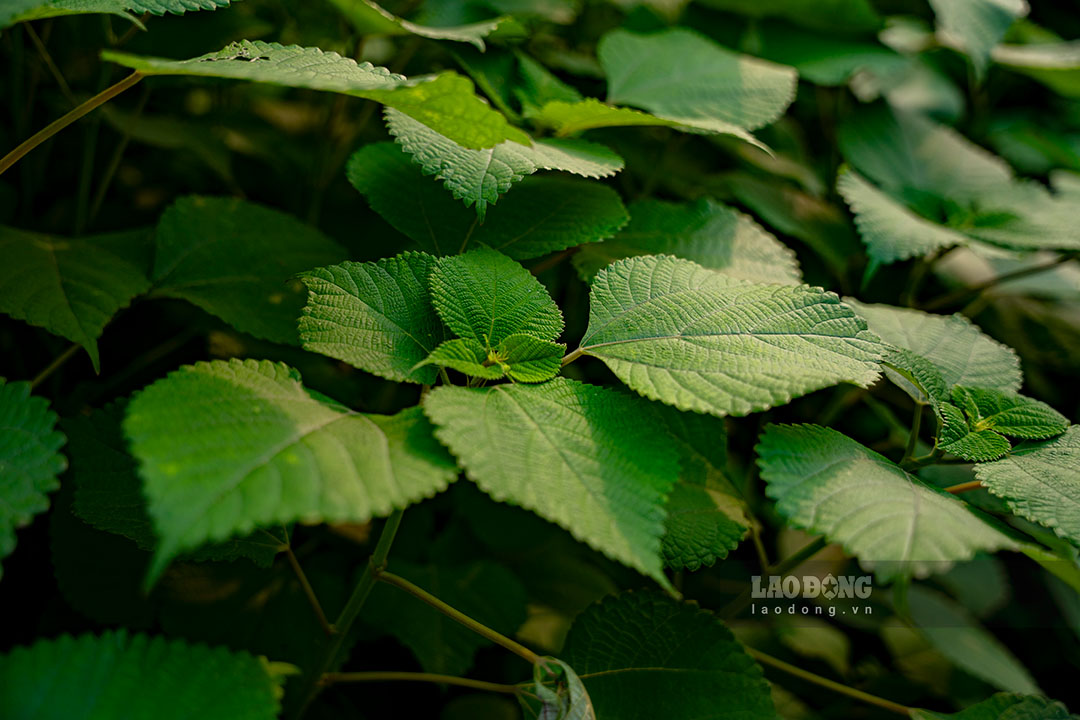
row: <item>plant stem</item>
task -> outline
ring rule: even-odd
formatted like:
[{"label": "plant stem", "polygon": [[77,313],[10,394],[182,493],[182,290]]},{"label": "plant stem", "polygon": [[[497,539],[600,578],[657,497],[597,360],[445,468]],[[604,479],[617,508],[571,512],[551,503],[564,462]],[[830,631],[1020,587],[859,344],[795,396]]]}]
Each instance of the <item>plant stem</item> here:
[{"label": "plant stem", "polygon": [[353,683],[399,681],[426,682],[453,685],[491,692],[516,695],[521,692],[518,686],[488,682],[461,677],[440,674],[413,672],[379,671],[369,672],[333,673],[324,674],[320,682],[323,686],[338,683]]},{"label": "plant stem", "polygon": [[911,708],[858,690],[813,673],[795,666],[750,647],[746,647],[746,652],[758,662],[772,667],[819,686],[847,696],[854,699],[909,717],[911,712]]},{"label": "plant stem", "polygon": [[923,403],[917,402],[907,443],[901,464],[912,459],[917,445],[920,431],[924,406]]},{"label": "plant stem", "polygon": [[584,350],[580,347],[573,351],[564,357],[561,362],[561,366],[564,367],[573,362],[584,354]]},{"label": "plant stem", "polygon": [[512,652],[531,664],[536,664],[541,658],[534,652],[468,616],[426,591],[405,579],[391,573],[382,572],[377,576],[378,580],[399,588],[412,595],[447,616],[484,637]]},{"label": "plant stem", "polygon": [[78,104],[68,84],[47,49],[44,43],[33,28],[31,23],[26,23],[24,26],[28,36],[35,47],[44,63],[63,93],[66,98],[73,106]]},{"label": "plant stem", "polygon": [[36,388],[54,372],[70,359],[81,347],[79,344],[73,344],[59,355],[45,368],[34,377],[30,382],[31,388]]},{"label": "plant stem", "polygon": [[[762,575],[766,576],[779,575],[785,575],[792,570],[826,547],[828,543],[824,537],[818,537],[791,555],[774,565],[762,569]],[[752,589],[747,586],[739,596],[720,611],[720,615],[726,619],[733,617],[742,611],[750,601]]]},{"label": "plant stem", "polygon": [[962,483],[945,488],[945,492],[956,494],[974,490],[983,489],[984,486],[980,480],[974,480],[968,482]]},{"label": "plant stem", "polygon": [[293,571],[297,578],[302,590],[307,598],[318,621],[327,636],[333,636],[336,632],[334,627],[329,622],[318,599],[291,546],[287,543],[284,547],[284,552]]},{"label": "plant stem", "polygon": [[51,123],[33,135],[2,158],[0,158],[0,176],[32,150],[69,125],[136,84],[144,77],[140,72],[136,71],[130,75],[79,105],[69,112]]},{"label": "plant stem", "polygon": [[956,304],[970,296],[980,295],[987,290],[1015,279],[1039,273],[1053,268],[1077,257],[1080,253],[1074,252],[1062,253],[1055,259],[1042,264],[1021,269],[1000,275],[984,282],[946,294],[927,303],[923,306],[924,310],[930,311]]},{"label": "plant stem", "polygon": [[915,458],[909,458],[900,463],[901,468],[909,472],[926,466],[935,464],[940,460],[944,453],[937,448],[927,455]]}]

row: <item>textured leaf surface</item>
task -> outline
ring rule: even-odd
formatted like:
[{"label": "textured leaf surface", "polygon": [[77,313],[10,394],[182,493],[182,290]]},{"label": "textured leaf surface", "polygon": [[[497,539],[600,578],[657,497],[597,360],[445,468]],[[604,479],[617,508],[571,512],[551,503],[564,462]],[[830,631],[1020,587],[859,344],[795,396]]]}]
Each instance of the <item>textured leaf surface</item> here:
[{"label": "textured leaf surface", "polygon": [[[483,222],[478,222],[476,214],[457,202],[431,178],[424,177],[419,168],[395,144],[382,143],[367,145],[352,155],[347,170],[350,181],[366,198],[370,206],[396,229],[411,239],[422,249],[437,255],[453,254],[475,246],[492,247],[519,261],[610,237],[627,221],[627,214],[617,193],[601,183],[553,176],[528,177],[498,204],[487,209]],[[579,142],[550,140],[545,142]]]},{"label": "textured leaf surface", "polygon": [[330,0],[361,34],[400,35],[415,35],[436,40],[445,40],[469,43],[481,50],[485,49],[484,38],[493,33],[506,18],[500,18],[462,25],[443,27],[426,26],[414,23],[394,15],[370,0]]},{"label": "textured leaf surface", "polygon": [[976,428],[960,409],[950,404],[942,404],[937,409],[942,419],[942,428],[936,443],[938,449],[975,462],[981,462],[994,460],[1008,453],[1011,448],[1009,441],[1002,435],[988,428]]},{"label": "textured leaf surface", "polygon": [[434,440],[422,415],[415,408],[391,417],[363,415],[311,395],[301,384],[299,374],[281,363],[232,360],[186,366],[141,391],[130,404],[123,428],[139,463],[151,516],[160,539],[151,573],[151,581],[176,554],[206,543],[248,533],[257,527],[292,522],[364,522],[443,490],[457,473],[451,460]]},{"label": "textured leaf surface", "polygon": [[317,49],[246,40],[232,43],[222,50],[186,60],[173,60],[133,55],[116,51],[104,51],[103,59],[129,67],[146,75],[183,75],[228,78],[340,93],[372,100],[397,109],[466,147],[490,147],[510,138],[527,143],[527,136],[507,123],[506,119],[475,94],[472,82],[466,78],[451,72],[417,80],[408,80],[385,69]]},{"label": "textured leaf surface", "polygon": [[757,448],[762,477],[767,483],[766,494],[777,501],[777,511],[796,527],[825,536],[829,541],[839,543],[884,582],[903,576],[923,577],[947,570],[952,563],[971,559],[980,550],[1014,549],[1016,543],[958,499],[925,485],[889,460],[834,430],[813,425],[770,426],[766,429]]},{"label": "textured leaf surface", "polygon": [[116,15],[127,18],[141,26],[136,16],[145,13],[150,13],[154,15],[177,14],[198,10],[212,10],[229,6],[229,0],[45,0],[14,0],[6,3],[10,6],[0,10],[0,28],[19,22],[71,14],[100,13]]},{"label": "textured leaf surface", "polygon": [[579,349],[602,359],[621,380],[643,395],[688,411],[743,415],[789,401],[794,397],[844,381],[867,386],[878,377],[879,342],[835,295],[810,287],[751,285],[671,256],[645,256],[620,260],[599,273],[590,292],[590,324]]},{"label": "textured leaf surface", "polygon": [[660,556],[660,538],[664,530],[664,502],[677,478],[677,455],[661,429],[649,421],[649,409],[638,399],[604,388],[558,378],[539,385],[500,385],[484,389],[439,386],[428,395],[423,408],[438,428],[436,434],[460,460],[470,478],[496,500],[522,506],[569,530],[579,540],[665,584]]},{"label": "textured leaf surface", "polygon": [[100,368],[97,341],[111,317],[150,286],[147,274],[150,241],[147,233],[141,231],[70,239],[28,232],[0,226],[0,256],[6,260],[0,267],[0,312],[42,328],[84,346],[96,369]]},{"label": "textured leaf surface", "polygon": [[388,108],[386,115],[388,131],[422,169],[424,174],[436,176],[456,198],[462,200],[467,207],[475,206],[477,214],[483,219],[489,206],[493,204],[516,183],[539,170],[557,170],[592,178],[610,177],[623,168],[623,160],[606,146],[579,140],[531,140],[527,137],[508,140],[493,147],[477,150],[466,147],[401,112]]},{"label": "textured leaf surface", "polygon": [[[415,598],[404,595],[400,589],[379,583],[364,606],[364,622],[378,630],[391,633],[415,654],[425,672],[461,675],[470,670],[476,652],[491,642]],[[499,633],[512,636],[526,619],[526,592],[520,581],[507,569],[488,560],[464,565],[447,564],[425,565],[393,560],[391,570]]]},{"label": "textured leaf surface", "polygon": [[1027,0],[928,0],[936,15],[939,30],[958,39],[980,75],[986,69],[991,51],[1001,40],[1011,24],[1017,19],[1026,15],[1029,9]]},{"label": "textured leaf surface", "polygon": [[561,656],[581,677],[596,709],[596,716],[605,720],[633,720],[649,718],[715,718],[719,720],[772,720],[775,716],[769,689],[760,669],[725,626],[714,614],[655,592],[632,592],[610,597],[589,608],[574,621]]},{"label": "textured leaf surface", "polygon": [[523,267],[503,254],[482,247],[464,254],[440,259],[431,277],[431,292],[436,311],[450,329],[460,337],[477,340],[489,348],[496,346],[511,335],[522,333],[544,340],[555,340],[563,330],[562,314],[543,285]]},{"label": "textured leaf surface", "polygon": [[976,477],[994,494],[1003,498],[1015,513],[1052,529],[1059,535],[1080,545],[1080,429],[1072,427],[1059,437],[1049,441],[1020,445],[1011,455],[996,462],[975,466]]},{"label": "textured leaf surface", "polygon": [[508,336],[491,349],[473,338],[457,338],[443,342],[423,363],[448,367],[471,376],[486,379],[495,379],[506,377],[523,382],[541,382],[558,375],[565,350],[565,345],[553,343],[524,334],[516,334]]},{"label": "textured leaf surface", "polygon": [[601,39],[596,53],[608,79],[608,102],[642,108],[662,117],[706,130],[725,132],[730,128],[753,130],[773,122],[781,115],[794,98],[797,75],[793,69],[732,52],[689,30],[673,29],[658,34],[643,36],[620,30],[611,31]]},{"label": "textured leaf surface", "polygon": [[305,349],[342,360],[360,369],[397,381],[432,383],[437,375],[434,368],[416,368],[444,337],[444,329],[432,305],[428,287],[436,258],[425,254],[412,252],[367,263],[347,262],[306,272],[300,277],[308,290],[308,300],[299,323],[299,336]]},{"label": "textured leaf surface", "polygon": [[654,200],[639,201],[630,206],[631,222],[611,240],[584,247],[574,257],[574,264],[583,278],[590,281],[600,269],[619,259],[637,255],[670,254],[751,282],[797,285],[801,283],[801,274],[794,253],[747,216],[709,199],[703,199],[690,204],[677,204]]},{"label": "textured leaf surface", "polygon": [[15,530],[30,523],[33,516],[46,510],[49,506],[47,494],[59,488],[57,477],[67,466],[66,458],[58,452],[65,442],[65,435],[55,430],[57,418],[44,398],[32,396],[29,383],[22,382],[12,383],[0,378],[0,560],[12,553],[16,544]]},{"label": "textured leaf surface", "polygon": [[845,302],[867,321],[870,330],[886,342],[925,358],[937,368],[948,390],[957,384],[1015,393],[1019,390],[1022,382],[1019,359],[1013,350],[984,334],[966,318],[960,315],[942,316],[911,309],[878,304],[865,304],[846,297]]},{"label": "textured leaf surface", "polygon": [[943,714],[915,708],[912,712],[912,720],[1077,720],[1078,716],[1071,714],[1061,703],[1039,696],[1026,696],[1008,693],[999,693],[986,700],[955,714]]},{"label": "textured leaf surface", "polygon": [[247,334],[281,343],[300,344],[295,324],[305,302],[302,286],[294,277],[296,273],[343,260],[344,250],[317,230],[284,213],[251,203],[229,198],[187,197],[179,200],[166,210],[158,225],[153,276],[156,294],[188,300]]},{"label": "textured leaf surface", "polygon": [[273,672],[265,660],[219,648],[189,645],[182,641],[115,631],[100,635],[63,636],[55,640],[42,640],[29,647],[18,647],[0,658],[0,715],[6,718],[63,718],[70,720],[149,717],[171,720],[199,717],[208,720],[271,720],[277,717],[282,676]]}]

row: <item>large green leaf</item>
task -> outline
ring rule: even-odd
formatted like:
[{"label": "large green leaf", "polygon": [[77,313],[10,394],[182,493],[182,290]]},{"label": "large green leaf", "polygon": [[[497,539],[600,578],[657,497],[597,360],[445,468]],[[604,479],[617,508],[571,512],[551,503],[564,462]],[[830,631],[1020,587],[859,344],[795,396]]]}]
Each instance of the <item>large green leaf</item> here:
[{"label": "large green leaf", "polygon": [[432,437],[428,424],[416,408],[389,417],[359,414],[307,391],[301,384],[299,374],[287,366],[266,361],[231,360],[185,366],[137,394],[129,406],[124,429],[140,468],[151,517],[160,540],[148,580],[153,581],[175,555],[206,543],[246,534],[258,527],[293,522],[364,522],[440,491],[457,475],[453,463]]},{"label": "large green leaf", "polygon": [[410,34],[436,40],[445,40],[469,43],[483,51],[485,47],[484,38],[492,33],[509,18],[497,18],[458,26],[439,27],[416,24],[392,14],[371,0],[330,0],[361,34],[376,34],[393,36]]},{"label": "large green leaf", "polygon": [[666,584],[660,556],[660,538],[664,531],[664,502],[678,475],[677,455],[644,402],[609,389],[557,378],[539,385],[500,385],[482,389],[438,387],[427,396],[423,409],[437,426],[436,434],[458,458],[469,477],[494,499],[522,506],[563,527],[595,549]]},{"label": "large green leaf", "polygon": [[431,384],[436,378],[435,368],[416,368],[443,339],[445,331],[432,306],[428,287],[436,258],[426,254],[409,252],[394,257],[366,263],[349,262],[308,271],[300,277],[308,289],[308,302],[299,321],[299,336],[305,349],[342,360],[356,367],[392,380]]},{"label": "large green leaf", "polygon": [[294,274],[311,268],[340,261],[345,257],[345,250],[314,228],[276,210],[232,198],[186,197],[177,201],[163,213],[156,234],[157,251],[152,274],[155,294],[189,301],[246,333],[279,343],[299,344],[295,321],[304,305],[304,290]]},{"label": "large green leaf", "polygon": [[980,550],[1016,549],[1018,544],[957,498],[922,483],[892,462],[833,429],[812,425],[783,426],[769,425],[757,447],[762,478],[767,482],[766,494],[777,501],[777,511],[795,527],[826,536],[829,541],[839,543],[884,582],[906,576],[922,577],[947,570],[953,563],[971,559]]},{"label": "large green leaf", "polygon": [[494,250],[482,248],[464,254],[440,259],[431,277],[431,292],[436,311],[450,329],[460,337],[475,340],[492,349],[510,336],[523,333],[541,340],[554,340],[562,333],[563,321],[561,313],[543,285],[517,262]]},{"label": "large green leaf", "polygon": [[1029,8],[1026,0],[928,0],[936,15],[939,31],[955,39],[969,56],[977,72],[981,75],[985,70],[992,50],[1001,40],[1014,21],[1028,13]]},{"label": "large green leaf", "polygon": [[[367,198],[369,205],[395,228],[411,239],[423,250],[439,255],[452,254],[477,245],[492,247],[518,261],[609,238],[627,221],[627,213],[616,191],[597,182],[553,176],[527,178],[495,206],[487,208],[482,222],[441,188],[435,180],[423,176],[419,168],[395,145],[387,143],[365,145],[351,157],[346,170],[350,181]],[[549,140],[540,142],[551,148],[562,142],[561,147],[589,152],[602,147],[575,140]]]},{"label": "large green leaf", "polygon": [[590,292],[590,324],[578,350],[602,359],[621,380],[643,395],[690,411],[742,415],[790,401],[794,397],[844,381],[867,386],[878,378],[879,342],[860,319],[834,295],[817,288],[749,284],[671,256],[648,256],[623,259],[598,273]]},{"label": "large green leaf", "polygon": [[[389,632],[413,651],[425,672],[461,675],[470,670],[476,651],[492,644],[488,640],[417,599],[404,595],[401,590],[384,584],[378,584],[365,604],[363,615],[364,622],[380,632]],[[464,564],[421,565],[394,559],[391,566],[392,571],[426,590],[458,610],[502,634],[512,636],[526,619],[526,593],[519,580],[507,569],[488,560]]]},{"label": "large green leaf", "polygon": [[574,257],[574,265],[584,279],[591,280],[600,269],[619,259],[637,255],[668,254],[694,261],[707,268],[723,271],[731,276],[754,282],[796,285],[801,284],[801,274],[794,253],[747,216],[709,199],[702,199],[690,204],[677,204],[655,200],[643,200],[630,205],[631,222],[611,240],[583,247]]},{"label": "large green leaf", "polygon": [[0,255],[6,260],[0,267],[0,312],[43,328],[83,346],[91,358],[95,370],[99,369],[98,339],[114,314],[151,286],[147,276],[150,253],[150,238],[147,232],[141,231],[76,238],[65,238],[28,232],[0,226]]},{"label": "large green leaf", "polygon": [[63,434],[54,430],[57,419],[45,399],[30,395],[30,384],[22,382],[10,383],[0,377],[0,560],[14,551],[16,543],[15,530],[30,523],[33,516],[46,510],[49,506],[47,494],[59,488],[58,476],[67,466],[66,458],[58,452],[66,441]]},{"label": "large green leaf", "polygon": [[576,670],[590,696],[599,719],[621,720],[714,718],[718,720],[771,720],[776,717],[768,687],[760,668],[744,650],[724,624],[712,613],[655,592],[633,592],[607,598],[583,612],[572,625],[561,658]]},{"label": "large green leaf", "polygon": [[74,638],[66,635],[54,640],[42,640],[29,647],[18,647],[0,658],[0,716],[7,718],[63,718],[67,720],[111,720],[115,718],[157,718],[161,720],[184,720],[195,717],[211,720],[271,720],[277,717],[283,673],[265,660],[243,653],[143,635],[130,635],[124,630]]},{"label": "large green leaf", "polygon": [[986,700],[971,706],[958,713],[952,714],[944,714],[921,709],[913,709],[911,714],[912,720],[1076,720],[1080,717],[1069,713],[1065,706],[1058,702],[1039,696],[1026,696],[1008,693],[999,693]]},{"label": "large green leaf", "polygon": [[[1019,390],[1023,380],[1019,359],[1015,351],[984,334],[968,319],[960,315],[942,316],[911,309],[879,304],[865,304],[846,297],[845,302],[867,321],[870,330],[887,343],[911,352],[930,362],[939,371],[947,391],[957,384],[1014,393]],[[915,390],[888,370],[889,377],[911,393]]]},{"label": "large green leaf", "polygon": [[540,170],[557,170],[592,178],[609,177],[623,168],[623,160],[605,146],[578,140],[532,140],[528,138],[504,141],[494,147],[477,150],[462,145],[401,112],[390,109],[385,112],[388,129],[402,147],[422,169],[424,174],[436,176],[456,198],[462,200],[467,207],[474,206],[482,222],[489,206],[495,204],[501,195],[522,179]]},{"label": "large green leaf", "polygon": [[608,102],[642,108],[660,117],[703,130],[724,133],[754,130],[775,121],[784,111],[794,98],[797,76],[793,69],[729,51],[698,34],[684,29],[672,29],[652,35],[639,35],[623,30],[614,30],[601,38],[596,53],[608,79]]},{"label": "large green leaf", "polygon": [[450,71],[433,77],[408,80],[385,69],[317,49],[245,40],[233,43],[220,51],[181,61],[138,56],[116,51],[103,51],[102,58],[129,67],[145,75],[183,75],[228,78],[333,92],[369,99],[397,109],[462,145],[474,148],[491,147],[505,140],[529,141],[525,134],[509,125],[504,117],[476,95],[471,81]]},{"label": "large green leaf", "polygon": [[1059,437],[1048,441],[1021,445],[1009,456],[996,462],[977,465],[975,469],[977,478],[994,494],[1003,498],[1014,512],[1030,520],[1051,528],[1059,535],[1080,545],[1080,429],[1073,427]]},{"label": "large green leaf", "polygon": [[137,15],[147,13],[160,16],[167,13],[178,14],[198,10],[212,10],[229,6],[229,0],[31,0],[8,0],[0,13],[0,28],[20,22],[73,14],[98,13],[111,14],[129,19],[141,27],[142,23],[137,19]]}]

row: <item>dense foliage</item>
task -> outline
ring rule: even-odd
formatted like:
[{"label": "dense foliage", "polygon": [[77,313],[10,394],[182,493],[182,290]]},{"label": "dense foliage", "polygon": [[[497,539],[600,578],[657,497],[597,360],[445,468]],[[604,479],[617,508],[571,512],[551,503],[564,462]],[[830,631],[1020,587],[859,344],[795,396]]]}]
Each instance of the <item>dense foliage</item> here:
[{"label": "dense foliage", "polygon": [[543,718],[547,720],[909,718],[1067,720],[1080,705],[1080,432],[1073,425],[1080,398],[1080,44],[1080,5],[1066,0],[696,0],[244,0],[0,0],[0,150],[0,259],[0,595],[6,620],[0,651],[0,718]]}]

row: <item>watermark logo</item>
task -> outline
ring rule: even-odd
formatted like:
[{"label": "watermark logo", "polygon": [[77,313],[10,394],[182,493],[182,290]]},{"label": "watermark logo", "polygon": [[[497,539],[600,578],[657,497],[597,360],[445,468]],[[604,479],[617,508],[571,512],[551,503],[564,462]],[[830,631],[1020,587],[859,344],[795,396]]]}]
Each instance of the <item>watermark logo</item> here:
[{"label": "watermark logo", "polygon": [[838,599],[868,599],[872,593],[871,576],[856,576],[846,575],[837,577],[830,573],[822,579],[815,575],[801,576],[788,575],[784,576],[774,575],[768,576],[766,581],[761,575],[752,576],[752,597],[756,599],[793,599],[797,598],[812,599],[823,597],[828,600]]}]

